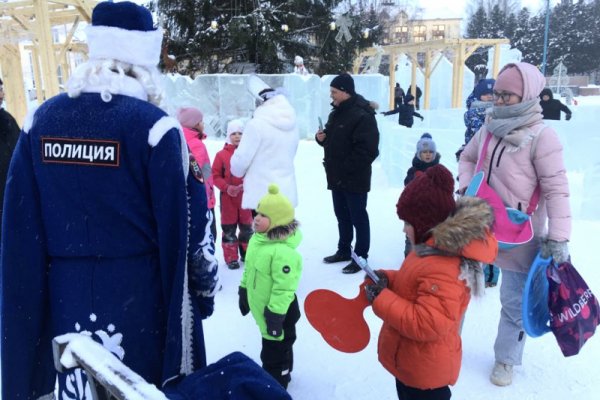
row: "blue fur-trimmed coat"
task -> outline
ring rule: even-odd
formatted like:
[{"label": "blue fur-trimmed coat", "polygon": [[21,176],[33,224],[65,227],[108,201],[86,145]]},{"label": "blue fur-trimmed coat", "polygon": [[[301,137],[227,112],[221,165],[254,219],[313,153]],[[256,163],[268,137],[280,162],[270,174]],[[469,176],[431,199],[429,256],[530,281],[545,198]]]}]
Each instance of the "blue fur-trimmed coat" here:
[{"label": "blue fur-trimmed coat", "polygon": [[[115,95],[105,103],[98,93],[84,93],[76,98],[59,95],[43,103],[26,124],[15,149],[9,170],[2,228],[1,282],[2,310],[2,399],[32,399],[51,394],[54,390],[56,374],[52,359],[51,339],[55,336],[69,332],[89,333],[146,380],[160,387],[178,376],[190,373],[206,365],[201,320],[212,312],[217,273],[212,240],[208,234],[210,222],[206,209],[206,197],[201,177],[188,172],[188,153],[179,124],[154,105],[135,97]],[[59,391],[67,393],[69,398],[88,399],[89,391],[80,370],[59,375]]]}]

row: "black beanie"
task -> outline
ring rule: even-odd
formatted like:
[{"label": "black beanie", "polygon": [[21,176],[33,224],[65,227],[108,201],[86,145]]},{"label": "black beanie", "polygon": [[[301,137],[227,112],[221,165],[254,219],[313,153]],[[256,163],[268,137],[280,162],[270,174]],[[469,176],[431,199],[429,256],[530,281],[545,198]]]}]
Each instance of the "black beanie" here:
[{"label": "black beanie", "polygon": [[343,73],[335,77],[331,82],[330,86],[347,93],[351,95],[355,95],[355,90],[353,78],[347,73]]}]

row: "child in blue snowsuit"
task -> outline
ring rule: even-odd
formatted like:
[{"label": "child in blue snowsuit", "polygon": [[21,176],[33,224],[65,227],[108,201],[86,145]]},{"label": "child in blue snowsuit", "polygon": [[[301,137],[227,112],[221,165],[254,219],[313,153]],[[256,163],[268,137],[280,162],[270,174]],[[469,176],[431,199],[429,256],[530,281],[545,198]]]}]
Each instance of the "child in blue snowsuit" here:
[{"label": "child in blue snowsuit", "polygon": [[[74,332],[89,335],[149,382],[160,388],[206,365],[201,319],[211,314],[217,284],[214,245],[210,239],[204,186],[195,161],[190,159],[179,123],[156,106],[159,99],[157,65],[161,49],[162,31],[154,28],[150,11],[131,2],[104,3],[96,5],[87,34],[90,60],[80,66],[68,83],[68,92],[45,101],[25,123],[10,164],[2,225],[1,290],[1,366],[3,399],[35,399],[52,395],[57,385],[51,343],[54,336]],[[89,383],[80,368],[58,374],[58,398],[81,399],[89,397]]]},{"label": "child in blue snowsuit", "polygon": [[465,142],[456,153],[457,162],[459,160],[461,152],[475,134],[481,127],[485,121],[486,112],[493,106],[493,89],[495,81],[494,79],[481,79],[468,97],[466,101],[467,110],[464,114],[464,122],[466,127],[465,136]]},{"label": "child in blue snowsuit", "polygon": [[[485,121],[486,113],[493,105],[493,91],[495,79],[481,79],[475,87],[467,99],[466,104],[468,109],[464,114],[464,122],[466,127],[465,136],[465,142],[456,153],[457,161],[459,160],[461,152],[471,139],[479,130]],[[500,269],[494,265],[488,265],[484,266],[485,282],[486,287],[493,287],[497,285]]]}]

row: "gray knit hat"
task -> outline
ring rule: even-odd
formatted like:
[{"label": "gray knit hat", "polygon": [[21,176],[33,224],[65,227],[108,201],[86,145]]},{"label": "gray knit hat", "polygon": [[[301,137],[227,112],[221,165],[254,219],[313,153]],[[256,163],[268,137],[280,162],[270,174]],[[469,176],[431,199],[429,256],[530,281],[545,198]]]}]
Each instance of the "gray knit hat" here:
[{"label": "gray knit hat", "polygon": [[432,136],[428,133],[424,133],[421,137],[419,141],[417,143],[417,157],[421,152],[429,150],[436,154],[436,145],[432,138]]}]

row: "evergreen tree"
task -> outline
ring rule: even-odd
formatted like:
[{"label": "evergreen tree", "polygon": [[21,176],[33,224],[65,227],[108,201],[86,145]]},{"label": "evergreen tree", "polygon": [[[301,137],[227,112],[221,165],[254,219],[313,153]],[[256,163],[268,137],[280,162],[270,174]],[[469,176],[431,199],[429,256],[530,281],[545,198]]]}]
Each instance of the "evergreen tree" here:
[{"label": "evergreen tree", "polygon": [[506,38],[505,30],[507,18],[507,16],[497,3],[493,7],[488,17],[489,22],[488,27],[488,37],[493,38]]},{"label": "evergreen tree", "polygon": [[524,54],[524,50],[529,43],[530,27],[530,12],[528,8],[524,7],[519,12],[516,18],[516,23],[515,28],[513,34],[513,38],[511,42],[512,47],[519,48]]},{"label": "evergreen tree", "polygon": [[[481,3],[469,20],[466,31],[465,38],[489,38],[489,33],[488,29],[489,21],[484,7]],[[487,51],[490,47],[482,47],[475,51],[464,63],[476,74],[475,80],[477,81],[481,78],[486,76],[487,72]]]},{"label": "evergreen tree", "polygon": [[487,14],[483,6],[481,4],[470,18],[467,26],[466,33],[466,38],[486,38],[488,33],[488,23]]},{"label": "evergreen tree", "polygon": [[[341,0],[327,0],[315,2],[310,0],[158,0],[156,4],[162,24],[168,31],[169,52],[175,55],[184,74],[225,72],[229,64],[236,62],[247,62],[255,65],[257,72],[268,73],[290,72],[295,55],[302,55],[308,67],[318,73],[338,72],[342,66],[347,70],[351,65],[357,50],[372,45],[375,34],[364,40],[361,33],[369,21],[367,9],[363,17],[354,6],[346,13],[353,22],[351,29],[352,40],[339,43],[333,39],[338,32],[330,30],[329,25],[335,18],[332,11]],[[315,66],[310,65],[310,60],[322,57],[324,61]]]}]

